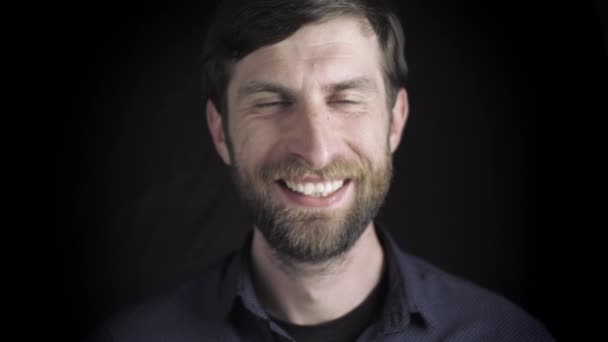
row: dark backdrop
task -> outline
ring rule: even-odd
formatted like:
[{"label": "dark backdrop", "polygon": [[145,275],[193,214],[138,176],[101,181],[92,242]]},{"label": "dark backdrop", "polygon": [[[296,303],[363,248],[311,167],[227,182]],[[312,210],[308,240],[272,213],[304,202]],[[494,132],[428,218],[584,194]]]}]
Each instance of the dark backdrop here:
[{"label": "dark backdrop", "polygon": [[[101,320],[121,308],[167,290],[240,245],[247,228],[223,166],[213,150],[204,120],[204,104],[201,98],[199,57],[201,42],[213,4],[183,4],[135,1],[70,3],[55,2],[7,10],[8,38],[4,40],[4,66],[9,92],[4,126],[8,160],[5,197],[8,203],[3,236],[3,288],[9,303],[6,320],[14,335],[58,337],[63,340],[79,340]],[[411,70],[408,86],[412,110],[401,146],[395,156],[395,181],[379,220],[387,225],[403,248],[451,272],[505,295],[541,320],[559,340],[607,337],[599,310],[604,291],[601,232],[606,226],[600,163],[605,158],[602,119],[606,114],[606,19],[601,1],[417,1],[401,5],[407,40],[407,59]]]}]

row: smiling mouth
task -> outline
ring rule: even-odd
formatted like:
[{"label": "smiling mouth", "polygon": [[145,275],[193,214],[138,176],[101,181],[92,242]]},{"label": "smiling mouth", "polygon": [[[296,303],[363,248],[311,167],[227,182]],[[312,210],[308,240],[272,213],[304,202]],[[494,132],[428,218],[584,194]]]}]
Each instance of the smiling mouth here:
[{"label": "smiling mouth", "polygon": [[301,182],[285,180],[281,179],[278,182],[282,187],[300,195],[319,198],[324,198],[330,196],[338,191],[351,181],[348,179],[332,180],[320,182]]}]

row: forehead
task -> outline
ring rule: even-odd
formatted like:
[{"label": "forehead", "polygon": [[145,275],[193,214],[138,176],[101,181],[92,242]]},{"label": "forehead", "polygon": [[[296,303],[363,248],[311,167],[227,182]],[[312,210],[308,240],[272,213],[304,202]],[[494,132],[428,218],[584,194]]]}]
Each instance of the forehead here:
[{"label": "forehead", "polygon": [[253,80],[271,81],[285,83],[295,87],[301,86],[308,80],[313,79],[317,82],[338,82],[344,79],[365,76],[372,78],[381,77],[380,49],[376,36],[367,23],[362,19],[348,16],[335,18],[324,22],[305,25],[287,38],[275,44],[258,49],[245,57],[235,65],[230,86]]}]

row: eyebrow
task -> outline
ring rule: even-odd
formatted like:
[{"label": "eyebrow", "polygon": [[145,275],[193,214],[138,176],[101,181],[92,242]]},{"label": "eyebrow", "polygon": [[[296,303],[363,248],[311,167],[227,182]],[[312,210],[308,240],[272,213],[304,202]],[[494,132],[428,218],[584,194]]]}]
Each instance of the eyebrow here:
[{"label": "eyebrow", "polygon": [[277,83],[261,81],[252,81],[238,88],[237,92],[237,96],[240,98],[248,96],[254,94],[264,92],[276,93],[284,97],[289,99],[293,99],[296,97],[294,92],[290,89],[284,86]]},{"label": "eyebrow", "polygon": [[[237,92],[237,96],[241,98],[254,94],[264,92],[275,93],[287,99],[295,99],[296,95],[294,91],[287,87],[277,83],[264,81],[252,81],[238,88]],[[323,86],[323,91],[330,94],[337,93],[341,91],[349,90],[353,89],[360,90],[371,93],[376,93],[378,90],[375,82],[367,77],[359,77]]]},{"label": "eyebrow", "polygon": [[359,77],[355,78],[328,85],[323,87],[326,93],[337,93],[341,91],[354,89],[356,90],[360,90],[371,93],[376,93],[378,90],[375,82],[367,77]]}]

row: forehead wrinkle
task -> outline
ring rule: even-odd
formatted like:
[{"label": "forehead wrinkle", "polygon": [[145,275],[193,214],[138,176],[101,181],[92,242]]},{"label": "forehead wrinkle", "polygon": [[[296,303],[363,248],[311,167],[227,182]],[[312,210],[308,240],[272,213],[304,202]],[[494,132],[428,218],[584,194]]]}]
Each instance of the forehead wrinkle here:
[{"label": "forehead wrinkle", "polygon": [[349,43],[353,41],[370,40],[378,41],[371,24],[366,17],[359,15],[344,14],[342,15],[306,24],[289,37],[274,45],[287,44],[295,42],[300,42],[310,47],[327,44],[340,43]]},{"label": "forehead wrinkle", "polygon": [[[237,78],[246,82],[248,78],[255,81],[260,75],[263,81],[269,77],[273,86],[237,88],[235,94],[240,97],[244,95],[262,91],[271,91],[275,93],[295,95],[296,91],[305,89],[318,88],[326,91],[336,91],[350,89],[363,89],[369,92],[380,92],[383,84],[378,84],[375,73],[372,78],[367,66],[381,64],[378,48],[378,43],[374,34],[361,34],[361,22],[352,18],[339,18],[323,23],[305,26],[288,38],[273,45],[262,47],[239,62],[235,71]],[[349,82],[359,77],[370,77],[374,85],[363,82]],[[371,46],[374,51],[361,51],[361,44]],[[354,66],[359,72],[352,74],[353,67],[347,67],[351,60],[355,62]]]},{"label": "forehead wrinkle", "polygon": [[277,59],[287,58],[291,60],[298,59],[304,62],[306,61],[315,60],[347,58],[352,58],[361,54],[360,47],[353,41],[346,42],[344,41],[337,40],[335,41],[310,44],[299,42],[285,42],[271,47],[265,52],[273,57]]}]

